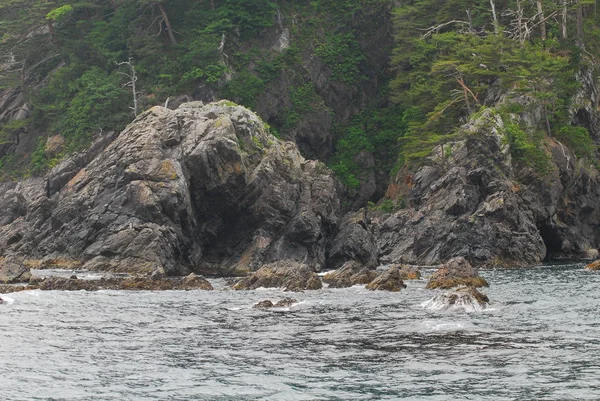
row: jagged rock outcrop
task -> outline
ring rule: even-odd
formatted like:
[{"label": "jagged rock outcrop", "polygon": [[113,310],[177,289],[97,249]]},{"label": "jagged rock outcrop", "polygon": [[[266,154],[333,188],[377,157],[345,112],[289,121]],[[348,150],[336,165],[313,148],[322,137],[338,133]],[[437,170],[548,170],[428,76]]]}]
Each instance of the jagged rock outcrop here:
[{"label": "jagged rock outcrop", "polygon": [[480,287],[487,287],[488,285],[487,281],[479,275],[478,270],[470,265],[470,264],[464,257],[456,257],[441,265],[439,269],[435,271],[427,284],[426,288],[431,289],[439,288],[442,289],[448,289],[461,286],[466,286],[475,288]]},{"label": "jagged rock outcrop", "polygon": [[328,169],[319,162],[304,160],[293,143],[279,141],[268,132],[259,118],[245,108],[223,101],[206,105],[196,102],[183,104],[176,110],[154,107],[141,115],[112,141],[112,133],[98,140],[90,150],[63,161],[44,177],[13,183],[0,184],[0,253],[57,260],[79,260],[84,268],[95,270],[150,272],[161,270],[168,274],[186,274],[190,271],[224,273],[234,271],[252,271],[269,262],[285,259],[300,261],[313,270],[319,270],[325,263],[328,239],[337,231],[339,204],[334,181]]},{"label": "jagged rock outcrop", "polygon": [[486,109],[461,128],[458,140],[436,148],[430,158],[413,174],[403,170],[392,185],[408,202],[408,208],[395,213],[372,218],[382,263],[403,263],[433,265],[456,256],[463,256],[475,265],[522,266],[538,264],[548,256],[582,258],[598,247],[600,219],[600,178],[596,169],[584,163],[585,159],[577,159],[571,150],[559,142],[548,138],[547,144],[551,167],[544,175],[521,163],[518,168],[511,157],[509,142],[502,118],[492,110]]},{"label": "jagged rock outcrop", "polygon": [[331,248],[329,252],[328,267],[333,268],[338,268],[348,261],[357,261],[369,268],[375,268],[378,264],[378,248],[370,223],[364,208],[360,211],[347,213],[340,224],[340,230],[333,240]]},{"label": "jagged rock outcrop", "polygon": [[283,260],[265,265],[249,277],[245,277],[233,285],[233,290],[251,290],[261,288],[281,288],[285,291],[292,291],[296,292],[306,290],[314,290],[322,288],[322,282],[318,275],[306,265],[290,260]]},{"label": "jagged rock outcrop", "polygon": [[397,292],[407,287],[404,283],[401,276],[399,266],[391,266],[374,279],[373,281],[368,284],[365,288],[369,290],[381,290],[386,291]]},{"label": "jagged rock outcrop", "polygon": [[377,272],[374,270],[366,267],[362,264],[356,261],[348,261],[343,266],[336,270],[328,273],[323,277],[323,281],[329,285],[329,288],[345,288],[361,284],[367,284],[374,280],[377,276]]}]

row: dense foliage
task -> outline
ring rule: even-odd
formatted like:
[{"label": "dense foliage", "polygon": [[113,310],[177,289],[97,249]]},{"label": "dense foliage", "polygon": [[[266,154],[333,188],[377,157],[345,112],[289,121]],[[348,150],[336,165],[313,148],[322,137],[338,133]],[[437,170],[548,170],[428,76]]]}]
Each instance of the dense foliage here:
[{"label": "dense foliage", "polygon": [[[44,155],[44,138],[60,133],[66,142],[65,153],[83,148],[97,132],[120,129],[134,117],[132,97],[138,102],[138,111],[184,94],[199,98],[226,98],[254,109],[268,88],[284,88],[282,107],[268,121],[274,134],[291,140],[305,120],[328,113],[333,114],[335,141],[325,160],[349,189],[359,188],[364,170],[360,156],[366,153],[374,155],[376,171],[386,174],[419,163],[438,144],[454,137],[458,126],[483,107],[500,107],[515,158],[544,171],[544,138],[550,135],[572,147],[580,156],[593,157],[597,146],[583,127],[570,126],[571,99],[579,86],[575,76],[585,63],[593,67],[600,42],[599,18],[589,1],[560,2],[508,0],[500,3],[459,0],[314,0],[310,1],[234,0],[0,0],[0,90],[20,89],[31,108],[28,119],[14,120],[7,116],[0,123],[0,178],[43,171],[54,162]],[[331,70],[327,79],[351,92],[370,80],[377,80],[377,89],[368,102],[354,104],[352,115],[339,115],[318,89],[305,64],[315,57]],[[394,14],[395,49],[381,45],[390,57],[393,75],[373,76],[364,36],[377,30],[388,15]],[[9,151],[19,131],[42,137],[37,148],[25,157],[16,157]],[[265,46],[264,39],[285,28],[290,29],[290,44],[282,51]],[[534,108],[542,110],[543,122],[537,127],[525,127],[514,116]],[[136,91],[132,93],[132,71],[136,71]]]},{"label": "dense foliage", "polygon": [[[571,127],[569,111],[573,97],[580,85],[575,77],[586,63],[592,69],[596,63],[594,54],[585,49],[597,46],[595,40],[599,31],[595,9],[587,2],[567,3],[510,1],[506,2],[473,4],[465,1],[411,0],[396,9],[396,47],[393,60],[397,75],[393,82],[393,99],[406,109],[408,129],[404,138],[401,156],[404,163],[417,163],[430,152],[434,145],[453,138],[458,125],[483,107],[500,107],[515,158],[536,167],[542,174],[547,168],[547,158],[542,143],[545,136],[554,136],[570,144],[580,155],[594,155],[594,144],[584,127]],[[513,116],[537,110],[542,114],[541,124],[531,127],[521,123]]]}]

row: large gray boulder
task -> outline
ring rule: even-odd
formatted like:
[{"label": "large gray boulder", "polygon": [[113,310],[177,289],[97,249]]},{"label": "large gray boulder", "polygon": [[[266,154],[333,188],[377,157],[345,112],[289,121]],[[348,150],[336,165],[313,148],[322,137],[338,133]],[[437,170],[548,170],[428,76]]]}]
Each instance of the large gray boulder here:
[{"label": "large gray boulder", "polygon": [[315,271],[325,265],[328,238],[338,230],[339,202],[331,173],[322,163],[303,159],[293,143],[281,141],[271,135],[257,116],[245,108],[222,101],[203,106],[200,102],[184,103],[176,111],[156,106],[141,115],[111,142],[100,138],[88,152],[64,161],[46,176],[13,184],[0,184],[0,254],[15,254],[32,258],[78,261],[87,269],[138,272],[163,271],[167,274],[248,272],[255,270],[264,264],[283,259],[301,261]]}]

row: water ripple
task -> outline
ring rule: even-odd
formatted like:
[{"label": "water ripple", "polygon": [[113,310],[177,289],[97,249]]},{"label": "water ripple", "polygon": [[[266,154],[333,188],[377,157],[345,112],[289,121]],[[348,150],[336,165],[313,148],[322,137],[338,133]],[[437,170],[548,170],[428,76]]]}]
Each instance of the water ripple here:
[{"label": "water ripple", "polygon": [[[424,290],[424,281],[409,282],[406,290],[399,293],[370,292],[361,287],[312,291],[293,295],[301,302],[289,308],[254,310],[251,305],[263,299],[278,300],[288,295],[277,290],[242,292],[227,291],[151,292],[47,292],[33,291],[11,294],[0,308],[0,400],[187,400],[389,400],[408,399],[431,400],[592,400],[600,398],[600,346],[596,340],[600,335],[600,303],[595,296],[600,276],[583,270],[581,264],[521,270],[489,270],[481,273],[492,285],[486,292],[493,303],[483,311],[431,310],[422,306],[438,292]],[[216,281],[215,286],[224,287],[224,281]]]}]

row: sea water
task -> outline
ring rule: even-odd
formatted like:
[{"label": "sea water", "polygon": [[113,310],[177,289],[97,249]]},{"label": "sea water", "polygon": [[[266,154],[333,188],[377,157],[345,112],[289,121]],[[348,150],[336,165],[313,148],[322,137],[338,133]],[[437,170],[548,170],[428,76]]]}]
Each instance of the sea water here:
[{"label": "sea water", "polygon": [[[100,291],[96,292],[32,291],[0,295],[5,301],[0,307],[0,400],[132,400],[418,400],[600,400],[600,272],[588,272],[579,264],[512,270],[481,270],[491,287],[484,290],[492,302],[484,309],[461,305],[449,308],[432,301],[440,292],[425,289],[426,280],[406,282],[409,287],[398,293],[367,291],[363,286],[291,293],[278,290],[228,291],[224,279],[211,280],[216,291]],[[291,307],[262,310],[251,307],[266,298],[274,302],[290,296],[300,301]]]}]

